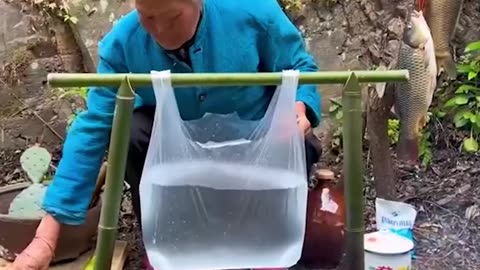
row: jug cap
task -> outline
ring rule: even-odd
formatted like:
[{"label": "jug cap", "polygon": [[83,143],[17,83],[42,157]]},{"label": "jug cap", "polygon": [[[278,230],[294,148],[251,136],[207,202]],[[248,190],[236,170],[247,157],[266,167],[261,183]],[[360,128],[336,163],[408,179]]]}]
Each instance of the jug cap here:
[{"label": "jug cap", "polygon": [[335,178],[334,172],[326,169],[318,169],[317,171],[316,169],[315,175],[318,179],[325,180],[334,180]]},{"label": "jug cap", "polygon": [[364,235],[364,247],[365,251],[379,254],[390,255],[401,254],[406,253],[412,250],[414,246],[413,241],[401,236],[387,230],[383,230],[370,233]]}]

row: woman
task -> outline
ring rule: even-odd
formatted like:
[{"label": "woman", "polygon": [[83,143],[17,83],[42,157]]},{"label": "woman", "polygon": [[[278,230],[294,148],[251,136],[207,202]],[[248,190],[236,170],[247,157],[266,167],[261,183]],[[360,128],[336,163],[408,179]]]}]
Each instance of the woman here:
[{"label": "woman", "polygon": [[[152,70],[170,70],[174,72],[271,72],[292,69],[303,71],[318,71],[312,56],[305,51],[301,35],[283,12],[275,0],[136,0],[136,9],[120,19],[110,32],[99,43],[99,56],[98,73],[148,73]],[[61,224],[78,225],[83,223],[95,182],[109,139],[115,105],[116,89],[92,87],[89,91],[87,102],[88,110],[79,115],[72,126],[64,145],[63,154],[53,181],[49,186],[43,205],[47,214],[39,226],[35,237],[30,244],[16,259],[12,269],[47,269],[55,249]],[[206,112],[228,113],[236,112],[246,118],[262,118],[274,92],[260,86],[249,86],[237,91],[192,87],[176,91],[176,97],[182,119],[187,120],[199,118]],[[152,88],[139,89],[132,129],[126,176],[126,180],[130,183],[135,214],[140,221],[140,208],[138,188],[150,137],[155,101]],[[318,125],[320,120],[320,97],[314,85],[301,85],[297,92],[296,114],[299,127],[303,133]],[[319,157],[311,145],[306,145],[308,169]]]}]

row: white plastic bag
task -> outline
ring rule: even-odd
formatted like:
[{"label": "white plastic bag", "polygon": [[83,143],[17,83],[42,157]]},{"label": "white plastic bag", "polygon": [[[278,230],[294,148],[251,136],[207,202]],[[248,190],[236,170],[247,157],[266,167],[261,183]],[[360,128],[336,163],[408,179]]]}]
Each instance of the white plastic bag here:
[{"label": "white plastic bag", "polygon": [[294,265],[300,259],[305,231],[307,188],[304,140],[296,122],[295,101],[299,71],[283,71],[282,85],[277,88],[264,118],[258,121],[243,120],[235,113],[224,115],[208,113],[198,120],[182,121],[171,84],[170,71],[151,72],[157,104],[151,138],[140,186],[143,238],[150,262],[155,269],[165,270],[229,269],[287,267]]},{"label": "white plastic bag", "polygon": [[[376,198],[376,222],[378,231],[386,230],[394,233],[401,236],[405,237],[413,243],[414,242],[413,235],[413,229],[416,218],[417,212],[413,206],[406,203],[382,199],[383,198]],[[410,254],[414,255],[413,250]]]}]

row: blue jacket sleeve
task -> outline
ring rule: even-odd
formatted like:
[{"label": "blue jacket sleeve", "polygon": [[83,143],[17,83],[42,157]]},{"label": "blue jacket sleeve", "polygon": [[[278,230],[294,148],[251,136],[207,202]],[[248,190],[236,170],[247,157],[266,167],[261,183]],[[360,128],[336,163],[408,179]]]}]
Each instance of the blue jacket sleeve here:
[{"label": "blue jacket sleeve", "polygon": [[[93,87],[88,90],[87,103],[87,110],[79,114],[72,125],[67,135],[63,150],[63,154],[54,177],[48,188],[43,204],[43,209],[63,224],[78,225],[84,222],[86,213],[93,191],[98,173],[109,141],[116,99],[116,89],[100,87]],[[126,68],[123,66],[121,44],[116,43],[111,36],[107,35],[99,44],[99,60],[97,73],[115,73],[126,72]]]},{"label": "blue jacket sleeve", "polygon": [[[276,72],[288,69],[294,69],[303,72],[318,71],[314,58],[306,50],[303,43],[303,39],[300,33],[289,19],[275,0],[263,0],[264,7],[268,12],[267,19],[263,23],[265,26],[265,32],[260,43],[261,58],[262,66],[267,69],[266,71]],[[311,123],[312,127],[318,126],[321,118],[321,111],[320,94],[318,93],[315,85],[300,85],[298,89],[296,100],[304,103],[307,108],[307,117]]]}]

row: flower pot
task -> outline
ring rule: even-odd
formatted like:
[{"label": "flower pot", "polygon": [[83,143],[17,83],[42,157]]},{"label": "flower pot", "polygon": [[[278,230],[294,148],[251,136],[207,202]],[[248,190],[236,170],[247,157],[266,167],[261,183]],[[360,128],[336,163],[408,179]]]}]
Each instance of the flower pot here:
[{"label": "flower pot", "polygon": [[[41,219],[29,219],[13,218],[8,216],[8,209],[10,204],[17,194],[30,185],[30,183],[20,183],[0,188],[0,256],[6,260],[13,261],[16,255],[23,251],[29,244],[32,240],[40,223]],[[77,258],[92,247],[93,239],[96,235],[101,209],[101,201],[99,200],[97,204],[88,210],[85,222],[78,226],[63,225],[59,236],[55,253],[52,263]]]}]

